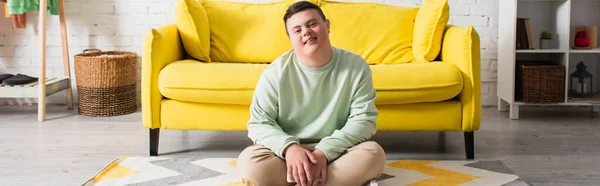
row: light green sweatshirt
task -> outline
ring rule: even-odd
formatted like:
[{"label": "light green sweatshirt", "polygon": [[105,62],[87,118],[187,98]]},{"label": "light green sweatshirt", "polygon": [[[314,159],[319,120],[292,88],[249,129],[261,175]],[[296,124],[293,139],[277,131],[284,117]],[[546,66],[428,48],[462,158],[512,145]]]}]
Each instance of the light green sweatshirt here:
[{"label": "light green sweatshirt", "polygon": [[336,159],[347,149],[371,138],[376,132],[376,120],[378,113],[374,103],[375,97],[370,68],[363,58],[344,49],[333,47],[333,56],[331,61],[322,67],[309,67],[300,62],[291,49],[269,65],[263,72],[257,84],[250,109],[251,116],[248,124],[249,138],[256,144],[262,145],[270,149],[279,157],[284,158],[283,152],[286,147],[294,143],[318,143],[315,148],[322,150],[330,162]]}]

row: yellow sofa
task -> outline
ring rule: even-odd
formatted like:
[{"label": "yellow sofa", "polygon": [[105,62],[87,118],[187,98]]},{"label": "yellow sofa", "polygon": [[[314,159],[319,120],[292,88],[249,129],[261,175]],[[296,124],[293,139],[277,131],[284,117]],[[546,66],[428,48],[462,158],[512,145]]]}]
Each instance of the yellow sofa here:
[{"label": "yellow sofa", "polygon": [[[142,106],[143,126],[150,129],[150,156],[158,155],[159,129],[186,130],[246,130],[246,124],[249,118],[249,107],[255,86],[263,69],[273,60],[291,47],[284,32],[283,13],[294,0],[285,0],[259,4],[214,0],[179,0],[175,13],[176,22],[151,29],[144,37],[142,63]],[[376,105],[380,113],[377,121],[379,131],[453,131],[464,132],[466,159],[474,159],[474,147],[473,132],[480,128],[480,55],[479,36],[472,26],[462,27],[448,24],[448,6],[446,0],[427,0],[419,7],[404,7],[365,2],[340,2],[321,0],[310,0],[322,8],[331,23],[331,36],[332,45],[355,52],[363,57],[371,67],[376,95]]]}]

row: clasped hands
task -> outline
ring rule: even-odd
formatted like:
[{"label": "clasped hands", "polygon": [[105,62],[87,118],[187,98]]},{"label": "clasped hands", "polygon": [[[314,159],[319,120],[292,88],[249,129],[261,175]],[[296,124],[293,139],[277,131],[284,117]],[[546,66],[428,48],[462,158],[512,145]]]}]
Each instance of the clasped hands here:
[{"label": "clasped hands", "polygon": [[286,161],[287,171],[287,178],[288,182],[295,182],[299,186],[310,186],[325,185],[327,178],[327,159],[324,153],[320,149],[316,149],[312,152],[296,144],[292,144],[286,148],[284,152]]}]

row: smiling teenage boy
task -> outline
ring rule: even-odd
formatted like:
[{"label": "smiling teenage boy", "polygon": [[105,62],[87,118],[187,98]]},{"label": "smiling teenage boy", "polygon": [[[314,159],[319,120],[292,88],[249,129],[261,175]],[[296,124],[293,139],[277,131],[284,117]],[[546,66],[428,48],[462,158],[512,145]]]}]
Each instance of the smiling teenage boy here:
[{"label": "smiling teenage boy", "polygon": [[375,91],[372,84],[371,70],[365,60],[358,55],[343,49],[331,46],[329,37],[330,23],[318,6],[306,1],[300,1],[290,6],[283,17],[288,37],[293,49],[285,53],[271,63],[263,72],[256,86],[250,110],[250,119],[247,124],[249,138],[255,143],[241,152],[238,158],[238,165],[243,181],[248,185],[291,185],[296,184],[301,186],[324,185],[364,185],[382,174],[386,158],[385,153],[380,145],[369,139],[376,133],[378,112],[375,106]]}]

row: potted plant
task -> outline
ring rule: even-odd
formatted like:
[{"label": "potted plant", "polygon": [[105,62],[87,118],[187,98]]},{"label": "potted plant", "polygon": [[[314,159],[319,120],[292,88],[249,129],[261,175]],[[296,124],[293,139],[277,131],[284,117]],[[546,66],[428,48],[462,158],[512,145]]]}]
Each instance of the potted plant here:
[{"label": "potted plant", "polygon": [[553,38],[553,36],[551,32],[549,31],[544,31],[540,33],[540,49],[550,49],[551,42]]}]

